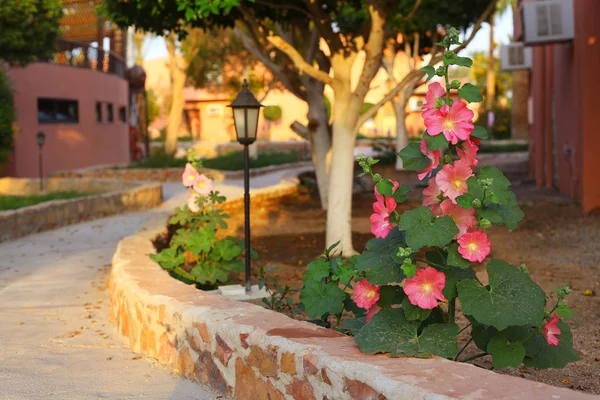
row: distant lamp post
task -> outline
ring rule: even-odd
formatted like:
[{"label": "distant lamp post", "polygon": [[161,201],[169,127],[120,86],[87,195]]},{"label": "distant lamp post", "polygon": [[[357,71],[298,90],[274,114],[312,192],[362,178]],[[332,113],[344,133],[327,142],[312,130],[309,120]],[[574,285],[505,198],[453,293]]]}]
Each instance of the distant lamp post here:
[{"label": "distant lamp post", "polygon": [[240,144],[244,145],[244,195],[245,217],[245,268],[246,292],[251,293],[251,257],[250,234],[250,207],[249,184],[249,153],[248,146],[255,142],[257,133],[258,122],[261,105],[260,103],[249,90],[246,79],[245,78],[241,89],[234,101],[228,106],[232,108],[237,140]]},{"label": "distant lamp post", "polygon": [[40,187],[40,191],[43,191],[44,188],[43,183],[43,157],[42,153],[43,147],[45,143],[46,136],[44,132],[41,131],[36,134],[37,143],[39,148],[39,173]]}]

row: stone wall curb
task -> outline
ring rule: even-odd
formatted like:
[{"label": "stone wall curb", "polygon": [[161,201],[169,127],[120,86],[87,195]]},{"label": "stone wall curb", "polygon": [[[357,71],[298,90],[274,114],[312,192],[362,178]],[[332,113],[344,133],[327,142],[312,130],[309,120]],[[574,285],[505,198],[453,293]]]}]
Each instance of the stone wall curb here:
[{"label": "stone wall curb", "polygon": [[31,234],[54,229],[58,227],[109,216],[129,211],[149,209],[159,206],[162,202],[162,184],[146,182],[127,182],[111,179],[94,179],[95,182],[114,184],[124,184],[129,187],[98,194],[63,200],[56,200],[44,202],[34,205],[13,210],[0,211],[0,242],[10,240]]},{"label": "stone wall curb", "polygon": [[[251,304],[230,300],[195,289],[172,278],[147,256],[155,251],[150,239],[164,232],[169,213],[165,212],[152,219],[133,235],[121,240],[114,255],[109,283],[111,319],[132,350],[157,361],[183,376],[208,385],[235,399],[251,400],[360,399],[421,399],[434,400],[457,399],[542,399],[583,400],[597,397],[520,378],[498,374],[474,366],[441,359],[389,358],[385,355],[369,356],[361,353],[352,338]],[[259,196],[280,196],[291,192],[292,181],[261,190]],[[229,201],[238,202],[238,197]]]},{"label": "stone wall curb", "polygon": [[[130,181],[176,182],[181,180],[181,168],[137,168],[133,169],[121,168],[117,169],[113,168],[86,168],[77,170],[56,172],[52,176],[63,177],[86,177],[116,179],[120,179]],[[299,162],[269,166],[258,168],[254,168],[250,170],[250,177],[261,176],[276,171],[312,166],[312,161],[303,161]],[[234,171],[228,171],[205,168],[199,168],[199,172],[207,175],[216,181],[243,179],[244,170]]]}]

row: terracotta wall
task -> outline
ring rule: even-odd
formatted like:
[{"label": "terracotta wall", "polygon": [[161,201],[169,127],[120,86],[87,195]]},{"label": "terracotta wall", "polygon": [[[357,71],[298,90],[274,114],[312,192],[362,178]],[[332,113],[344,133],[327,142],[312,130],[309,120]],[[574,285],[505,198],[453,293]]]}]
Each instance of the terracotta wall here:
[{"label": "terracotta wall", "polygon": [[[530,137],[531,171],[536,180],[538,187],[557,187],[561,192],[581,201],[582,211],[586,213],[600,209],[600,181],[596,172],[600,169],[600,137],[598,129],[600,125],[600,114],[597,110],[597,95],[600,91],[600,17],[600,10],[597,0],[574,0],[575,38],[570,42],[533,46],[533,66],[531,72],[531,95],[533,99],[533,123],[530,127]],[[523,32],[519,27],[515,32]]]},{"label": "terracotta wall", "polygon": [[[10,164],[4,173],[19,177],[38,177],[38,147],[36,141],[36,133],[42,130],[46,135],[46,143],[44,147],[44,169],[46,173],[101,164],[125,163],[129,161],[128,125],[120,121],[118,113],[119,107],[128,105],[128,86],[126,81],[113,75],[87,69],[41,63],[34,63],[25,68],[12,68],[9,73],[15,90],[15,105],[18,113],[15,149]],[[39,124],[37,116],[37,97],[68,99],[78,99],[79,123],[73,124],[51,123]],[[96,122],[96,101],[113,104],[114,123]],[[103,107],[103,116],[106,121],[106,106]]]}]

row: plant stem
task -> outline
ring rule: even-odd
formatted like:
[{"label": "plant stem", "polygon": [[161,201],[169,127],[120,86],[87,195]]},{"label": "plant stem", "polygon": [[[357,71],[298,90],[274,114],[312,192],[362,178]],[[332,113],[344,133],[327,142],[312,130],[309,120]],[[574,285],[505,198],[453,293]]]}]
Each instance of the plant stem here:
[{"label": "plant stem", "polygon": [[440,264],[435,263],[425,260],[416,258],[415,260],[419,262],[421,262],[431,266],[435,266],[439,268],[446,269],[447,269],[447,267]]},{"label": "plant stem", "polygon": [[466,358],[462,360],[459,361],[461,362],[466,362],[471,361],[478,358],[488,355],[488,353],[480,353],[480,354]]},{"label": "plant stem", "polygon": [[469,324],[460,330],[459,331],[457,334],[457,335],[461,333],[467,329],[473,324],[471,323],[469,323]]},{"label": "plant stem", "polygon": [[456,301],[456,298],[454,298],[449,302],[448,307],[449,314],[450,320],[453,324],[455,320]]},{"label": "plant stem", "polygon": [[473,338],[470,338],[467,342],[460,350],[454,358],[454,360],[455,362],[458,358],[463,352],[470,344],[473,340]]}]

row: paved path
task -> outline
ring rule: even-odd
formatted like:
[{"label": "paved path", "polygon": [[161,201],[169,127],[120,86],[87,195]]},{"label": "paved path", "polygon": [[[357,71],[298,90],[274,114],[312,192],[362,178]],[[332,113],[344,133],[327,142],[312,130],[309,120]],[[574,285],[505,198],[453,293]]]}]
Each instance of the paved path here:
[{"label": "paved path", "polygon": [[[120,239],[133,233],[158,211],[168,210],[185,202],[186,194],[180,184],[170,183],[163,187],[166,203],[152,211],[130,213],[78,224],[0,244],[0,399],[139,399],[217,399],[223,397],[210,389],[172,375],[164,368],[147,359],[140,359],[125,346],[109,319],[107,282],[112,255]],[[295,171],[285,170],[252,179],[252,187],[264,187],[278,183],[282,176],[293,175]],[[218,189],[228,196],[242,193],[243,181],[230,181],[218,184]]]}]

